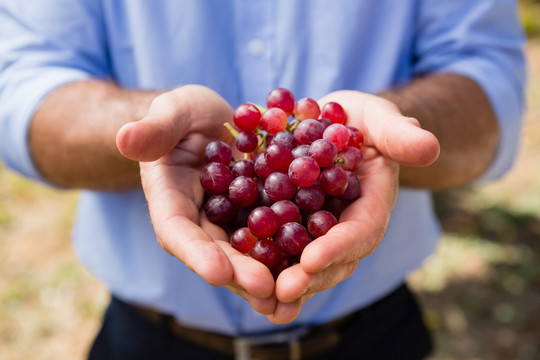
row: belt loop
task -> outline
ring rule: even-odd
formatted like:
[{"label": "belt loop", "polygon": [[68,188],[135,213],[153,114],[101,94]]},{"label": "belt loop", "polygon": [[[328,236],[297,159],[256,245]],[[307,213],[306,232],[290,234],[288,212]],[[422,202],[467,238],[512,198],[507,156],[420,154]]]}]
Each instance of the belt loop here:
[{"label": "belt loop", "polygon": [[289,356],[290,360],[301,360],[301,355],[302,357],[301,350],[301,346],[300,342],[298,338],[294,338],[290,341],[289,346]]},{"label": "belt loop", "polygon": [[244,338],[236,338],[233,342],[234,348],[235,360],[251,360],[251,352],[250,347],[251,345],[249,341],[248,341]]}]

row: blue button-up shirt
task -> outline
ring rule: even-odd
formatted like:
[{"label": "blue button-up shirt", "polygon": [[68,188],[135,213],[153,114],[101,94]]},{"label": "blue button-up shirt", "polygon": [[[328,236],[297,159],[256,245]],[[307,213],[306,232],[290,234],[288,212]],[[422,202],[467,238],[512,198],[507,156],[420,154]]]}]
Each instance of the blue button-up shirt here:
[{"label": "blue button-up shirt", "polygon": [[[405,84],[414,76],[438,72],[455,72],[471,77],[483,87],[492,103],[502,130],[498,154],[484,178],[489,179],[499,176],[510,167],[516,151],[523,105],[524,62],[523,51],[524,39],[516,13],[516,2],[508,0],[402,0],[236,0],[154,0],[5,0],[0,3],[0,145],[4,164],[29,177],[41,179],[28,152],[27,129],[33,113],[47,94],[65,83],[93,78],[111,79],[128,88],[164,89],[186,84],[202,84],[218,92],[234,107],[244,102],[264,103],[268,92],[277,86],[289,88],[298,98],[307,96],[317,98],[337,89],[353,89],[373,93],[392,86]],[[280,329],[263,316],[254,312],[247,302],[223,288],[211,286],[161,249],[155,238],[142,190],[126,193],[82,192],[73,236],[75,248],[82,262],[120,298],[173,314],[183,324],[233,334]],[[333,288],[318,294],[306,303],[293,325],[321,323],[365,306],[393,289],[434,250],[440,233],[428,191],[401,189],[388,231],[379,248],[362,262],[350,278]]]}]

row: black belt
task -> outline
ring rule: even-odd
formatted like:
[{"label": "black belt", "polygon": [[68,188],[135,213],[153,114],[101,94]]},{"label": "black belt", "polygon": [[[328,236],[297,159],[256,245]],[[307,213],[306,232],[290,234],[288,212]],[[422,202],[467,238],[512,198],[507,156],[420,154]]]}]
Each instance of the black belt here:
[{"label": "black belt", "polygon": [[225,355],[231,356],[238,360],[247,360],[251,359],[262,360],[288,359],[293,360],[308,359],[316,356],[320,356],[336,347],[340,342],[343,330],[366,312],[387,302],[405,288],[404,284],[389,295],[369,306],[351,314],[324,324],[310,327],[293,328],[286,331],[246,337],[233,337],[223,334],[186,327],[176,322],[172,316],[162,314],[152,310],[129,304],[126,305],[144,318],[154,323],[165,323],[172,333],[179,338],[192,343]]}]

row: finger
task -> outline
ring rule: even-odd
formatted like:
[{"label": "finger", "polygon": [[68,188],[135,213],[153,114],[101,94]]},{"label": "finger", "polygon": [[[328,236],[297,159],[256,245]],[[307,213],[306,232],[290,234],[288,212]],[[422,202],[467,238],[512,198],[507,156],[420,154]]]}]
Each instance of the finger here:
[{"label": "finger", "polygon": [[233,267],[234,272],[233,281],[237,286],[241,288],[253,298],[263,299],[271,297],[274,293],[275,284],[273,276],[266,266],[258,261],[237,251],[226,241],[217,243],[228,257]]},{"label": "finger", "polygon": [[310,299],[313,295],[306,295],[295,301],[287,303],[283,302],[277,302],[276,308],[273,314],[266,317],[273,323],[276,324],[283,324],[288,323],[296,319],[300,313],[300,312],[304,303]]},{"label": "finger", "polygon": [[321,271],[333,265],[346,263],[363,258],[372,253],[383,237],[389,222],[391,212],[397,197],[398,181],[397,165],[384,157],[380,156],[378,158],[365,162],[359,177],[362,190],[362,196],[348,206],[342,213],[338,223],[323,236],[316,239],[307,245],[302,254],[301,265],[305,272],[312,273]]},{"label": "finger", "polygon": [[416,119],[393,114],[387,114],[371,121],[367,121],[367,138],[371,139],[373,145],[387,157],[400,164],[406,166],[426,166],[432,164],[438,157],[440,150],[440,146],[436,137],[430,132],[422,129]]},{"label": "finger", "polygon": [[287,303],[296,301],[302,297],[308,295],[312,296],[318,292],[326,290],[349,278],[357,268],[359,261],[355,260],[348,263],[337,265],[316,273],[306,273],[300,265],[296,265],[283,271],[280,275],[276,284],[276,297],[281,302]]},{"label": "finger", "polygon": [[420,124],[416,119],[403,116],[395,105],[389,101],[377,96],[356,91],[345,90],[334,92],[321,99],[321,103],[332,101],[339,102],[347,112],[348,118],[348,125],[356,127],[364,134],[367,144],[375,147],[386,156],[399,164],[409,166],[428,166],[436,160],[440,151],[440,146],[436,137],[431,133],[421,128]]},{"label": "finger", "polygon": [[274,313],[268,316],[267,317],[269,321],[275,324],[283,324],[288,323],[292,321],[297,318],[301,310],[302,305],[301,301],[296,301],[288,303],[278,302],[276,307]]},{"label": "finger", "polygon": [[189,123],[187,120],[186,109],[187,105],[181,96],[176,92],[167,92],[154,99],[150,107],[149,112],[142,120],[125,124],[118,132],[116,138],[117,147],[122,154],[128,158],[138,161],[152,161],[157,159],[171,151],[176,145],[187,133],[189,129]]},{"label": "finger", "polygon": [[336,265],[347,263],[356,259],[360,259],[364,258],[373,252],[381,241],[385,228],[384,224],[379,224],[367,219],[339,223],[324,236],[317,239],[311,243],[304,250],[301,260],[301,267],[308,273],[316,273]]},{"label": "finger", "polygon": [[[200,210],[194,199],[202,197],[202,189],[197,189],[186,186],[177,179],[183,179],[189,183],[196,177],[197,171],[193,170],[161,165],[155,162],[141,164],[141,175],[142,183],[148,203],[149,210],[157,239],[164,250],[181,261],[211,284],[219,286],[228,284],[233,279],[233,269],[226,255],[214,241],[214,237],[218,240],[227,240],[226,235],[223,231],[211,235],[202,228],[200,223]],[[197,195],[196,190],[201,194]]]},{"label": "finger", "polygon": [[259,298],[255,297],[248,293],[243,289],[237,286],[233,285],[228,285],[227,288],[232,292],[240,296],[250,303],[252,308],[257,312],[264,315],[269,315],[273,314],[276,308],[277,301],[275,297],[271,296],[267,298]]},{"label": "finger", "polygon": [[154,161],[171,151],[186,135],[198,133],[205,137],[207,142],[213,139],[222,139],[231,142],[231,134],[224,128],[223,123],[232,119],[233,110],[221,96],[209,88],[198,85],[186,85],[165,93],[155,98],[150,107],[148,114],[142,120],[124,125],[117,134],[117,147],[124,156],[137,161]]},{"label": "finger", "polygon": [[207,233],[190,219],[184,216],[179,215],[175,215],[164,220],[155,225],[156,235],[160,244],[164,250],[184,263],[190,269],[202,277],[209,283],[216,286],[223,286],[228,284],[232,281],[234,273],[232,265],[227,256],[222,250]]}]

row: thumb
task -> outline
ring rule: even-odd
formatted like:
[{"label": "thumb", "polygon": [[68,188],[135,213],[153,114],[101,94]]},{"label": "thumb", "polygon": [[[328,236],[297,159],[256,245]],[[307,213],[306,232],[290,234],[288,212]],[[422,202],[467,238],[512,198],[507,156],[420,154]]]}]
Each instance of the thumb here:
[{"label": "thumb", "polygon": [[369,128],[370,136],[375,145],[385,156],[402,165],[407,166],[427,166],[431,164],[438,158],[440,150],[440,146],[438,141],[434,134],[421,128],[419,122],[413,118],[404,117],[400,115],[392,115],[392,116],[380,118]]},{"label": "thumb", "polygon": [[428,166],[436,160],[440,151],[440,146],[438,140],[432,133],[421,128],[420,124],[416,119],[403,116],[395,104],[379,96],[350,90],[344,90],[331,93],[321,99],[321,103],[335,101],[341,104],[347,111],[349,125],[356,127],[366,136],[366,144],[374,147],[387,157],[403,166]]},{"label": "thumb", "polygon": [[185,107],[179,104],[180,98],[170,91],[159,96],[152,102],[148,114],[142,119],[138,121],[125,124],[118,131],[116,137],[116,144],[121,154],[130,159],[144,162],[156,160],[170,152],[187,133],[189,129],[189,123],[185,118]]}]

